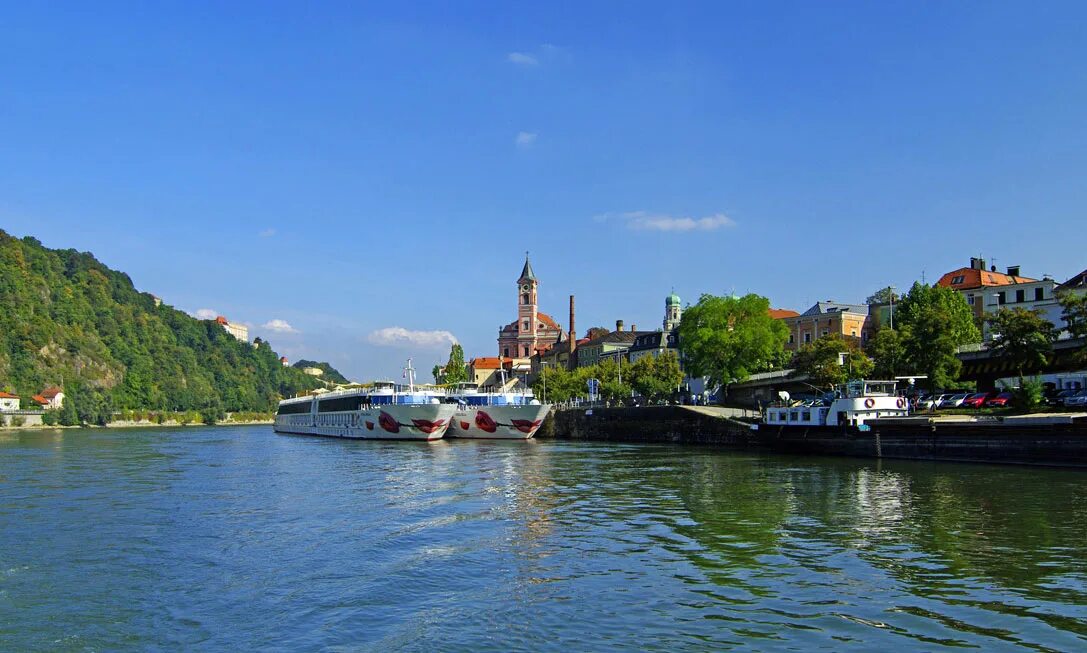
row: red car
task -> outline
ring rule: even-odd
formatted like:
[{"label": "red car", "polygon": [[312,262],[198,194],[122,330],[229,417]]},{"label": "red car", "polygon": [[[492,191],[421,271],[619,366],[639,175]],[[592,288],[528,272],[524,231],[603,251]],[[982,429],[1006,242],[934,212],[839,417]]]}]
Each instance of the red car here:
[{"label": "red car", "polygon": [[984,404],[989,395],[986,393],[974,393],[966,397],[962,402],[961,407],[966,408],[981,408]]},{"label": "red car", "polygon": [[1012,399],[1012,393],[1004,392],[986,400],[984,405],[988,407],[1004,407],[1009,405]]}]

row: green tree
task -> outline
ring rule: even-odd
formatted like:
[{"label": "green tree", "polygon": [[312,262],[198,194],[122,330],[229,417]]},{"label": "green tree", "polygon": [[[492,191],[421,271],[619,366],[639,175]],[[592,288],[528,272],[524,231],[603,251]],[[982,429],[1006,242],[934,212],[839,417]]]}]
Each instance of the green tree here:
[{"label": "green tree", "polygon": [[901,325],[901,338],[907,366],[906,373],[919,372],[926,374],[929,389],[934,390],[954,384],[961,369],[961,363],[955,355],[959,346],[980,342],[981,336],[970,307],[962,296],[950,288],[938,286],[931,286],[915,282],[896,309],[896,324]]},{"label": "green tree", "polygon": [[892,329],[884,327],[878,330],[870,340],[867,347],[867,353],[873,360],[874,364],[873,373],[877,378],[886,379],[893,379],[905,362],[905,354],[903,346],[903,329]]},{"label": "green tree", "polygon": [[797,371],[808,376],[812,384],[821,387],[829,387],[843,383],[851,379],[863,378],[869,375],[873,369],[873,361],[863,353],[855,342],[849,341],[837,334],[829,334],[801,347],[794,358],[793,365]]},{"label": "green tree", "polygon": [[595,326],[588,329],[585,337],[591,340],[608,334],[611,332],[607,329],[599,326]]},{"label": "green tree", "polygon": [[893,291],[891,287],[886,287],[878,290],[866,299],[866,304],[870,305],[891,303],[889,301],[900,301],[900,297],[895,293]]},{"label": "green tree", "polygon": [[578,397],[583,397],[587,395],[587,390],[576,372],[570,371],[563,367],[548,367],[541,370],[535,377],[532,387],[535,396],[552,403],[565,402]]},{"label": "green tree", "polygon": [[697,304],[686,309],[679,328],[679,340],[688,375],[708,377],[712,383],[724,385],[742,381],[752,374],[772,369],[782,358],[788,336],[788,328],[782,321],[769,317],[769,299],[753,294],[742,297],[722,297],[702,294]]},{"label": "green tree", "polygon": [[987,319],[992,333],[991,351],[1001,357],[1013,363],[1022,385],[1024,372],[1032,372],[1039,371],[1047,365],[1057,331],[1052,323],[1044,319],[1039,311],[1016,307],[1000,309]]},{"label": "green tree", "polygon": [[650,401],[665,399],[675,394],[677,388],[682,382],[684,376],[679,364],[678,358],[674,352],[666,351],[658,357],[652,356],[645,356],[639,359],[628,368],[627,375],[634,390]]},{"label": "green tree", "polygon": [[[1062,309],[1062,318],[1069,333],[1075,338],[1082,338],[1087,337],[1087,295],[1070,291],[1064,291],[1060,298]],[[1087,344],[1074,355],[1074,362],[1087,365]]]},{"label": "green tree", "polygon": [[451,348],[448,360],[445,367],[442,383],[450,385],[467,381],[468,377],[467,367],[465,361],[463,347],[458,343],[454,343]]}]

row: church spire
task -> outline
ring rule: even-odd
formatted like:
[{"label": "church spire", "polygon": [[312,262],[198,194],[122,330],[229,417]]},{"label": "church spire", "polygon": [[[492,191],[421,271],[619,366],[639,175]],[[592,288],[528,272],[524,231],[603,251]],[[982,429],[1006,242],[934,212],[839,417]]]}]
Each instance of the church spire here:
[{"label": "church spire", "polygon": [[529,253],[530,252],[526,251],[526,258],[525,262],[519,281],[524,281],[528,280],[532,281],[536,281],[536,278],[532,269],[531,264],[529,258]]}]

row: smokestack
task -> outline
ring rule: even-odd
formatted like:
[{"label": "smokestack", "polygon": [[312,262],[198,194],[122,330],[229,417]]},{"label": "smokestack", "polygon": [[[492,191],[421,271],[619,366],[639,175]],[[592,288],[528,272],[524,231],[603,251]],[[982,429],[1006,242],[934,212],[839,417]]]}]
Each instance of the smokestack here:
[{"label": "smokestack", "polygon": [[1017,266],[1011,266],[1007,267],[1007,275],[1010,276],[1016,277],[1020,276],[1020,266],[1016,265]]},{"label": "smokestack", "polygon": [[616,331],[621,333],[624,329],[624,321],[622,320],[617,320],[616,323]]},{"label": "smokestack", "polygon": [[631,332],[635,332],[637,331],[636,324],[632,324],[631,327]]},{"label": "smokestack", "polygon": [[575,296],[570,294],[569,299],[569,350],[571,355],[576,347],[575,313]]}]

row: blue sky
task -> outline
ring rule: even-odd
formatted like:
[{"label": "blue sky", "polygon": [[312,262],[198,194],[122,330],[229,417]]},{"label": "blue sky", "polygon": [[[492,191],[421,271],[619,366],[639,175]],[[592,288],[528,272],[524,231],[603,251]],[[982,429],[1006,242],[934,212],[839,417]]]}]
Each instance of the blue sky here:
[{"label": "blue sky", "polygon": [[[464,344],[468,355],[496,355],[497,328],[516,316],[514,282],[528,249],[541,282],[541,308],[565,322],[567,295],[577,295],[579,331],[623,319],[644,329],[661,323],[664,297],[673,286],[686,303],[702,293],[759,292],[776,306],[801,310],[817,300],[860,301],[881,285],[907,286],[924,274],[930,281],[979,254],[1032,276],[1067,277],[1084,268],[1087,153],[1087,6],[1082,3],[571,3],[531,6],[527,3],[241,3],[9,4],[0,10],[0,229],[91,252],[167,302],[192,313],[207,308],[246,323],[289,357],[327,359],[355,379],[396,375],[409,354],[423,370],[447,355],[446,330]],[[408,331],[408,343],[373,335],[394,326]]]}]

